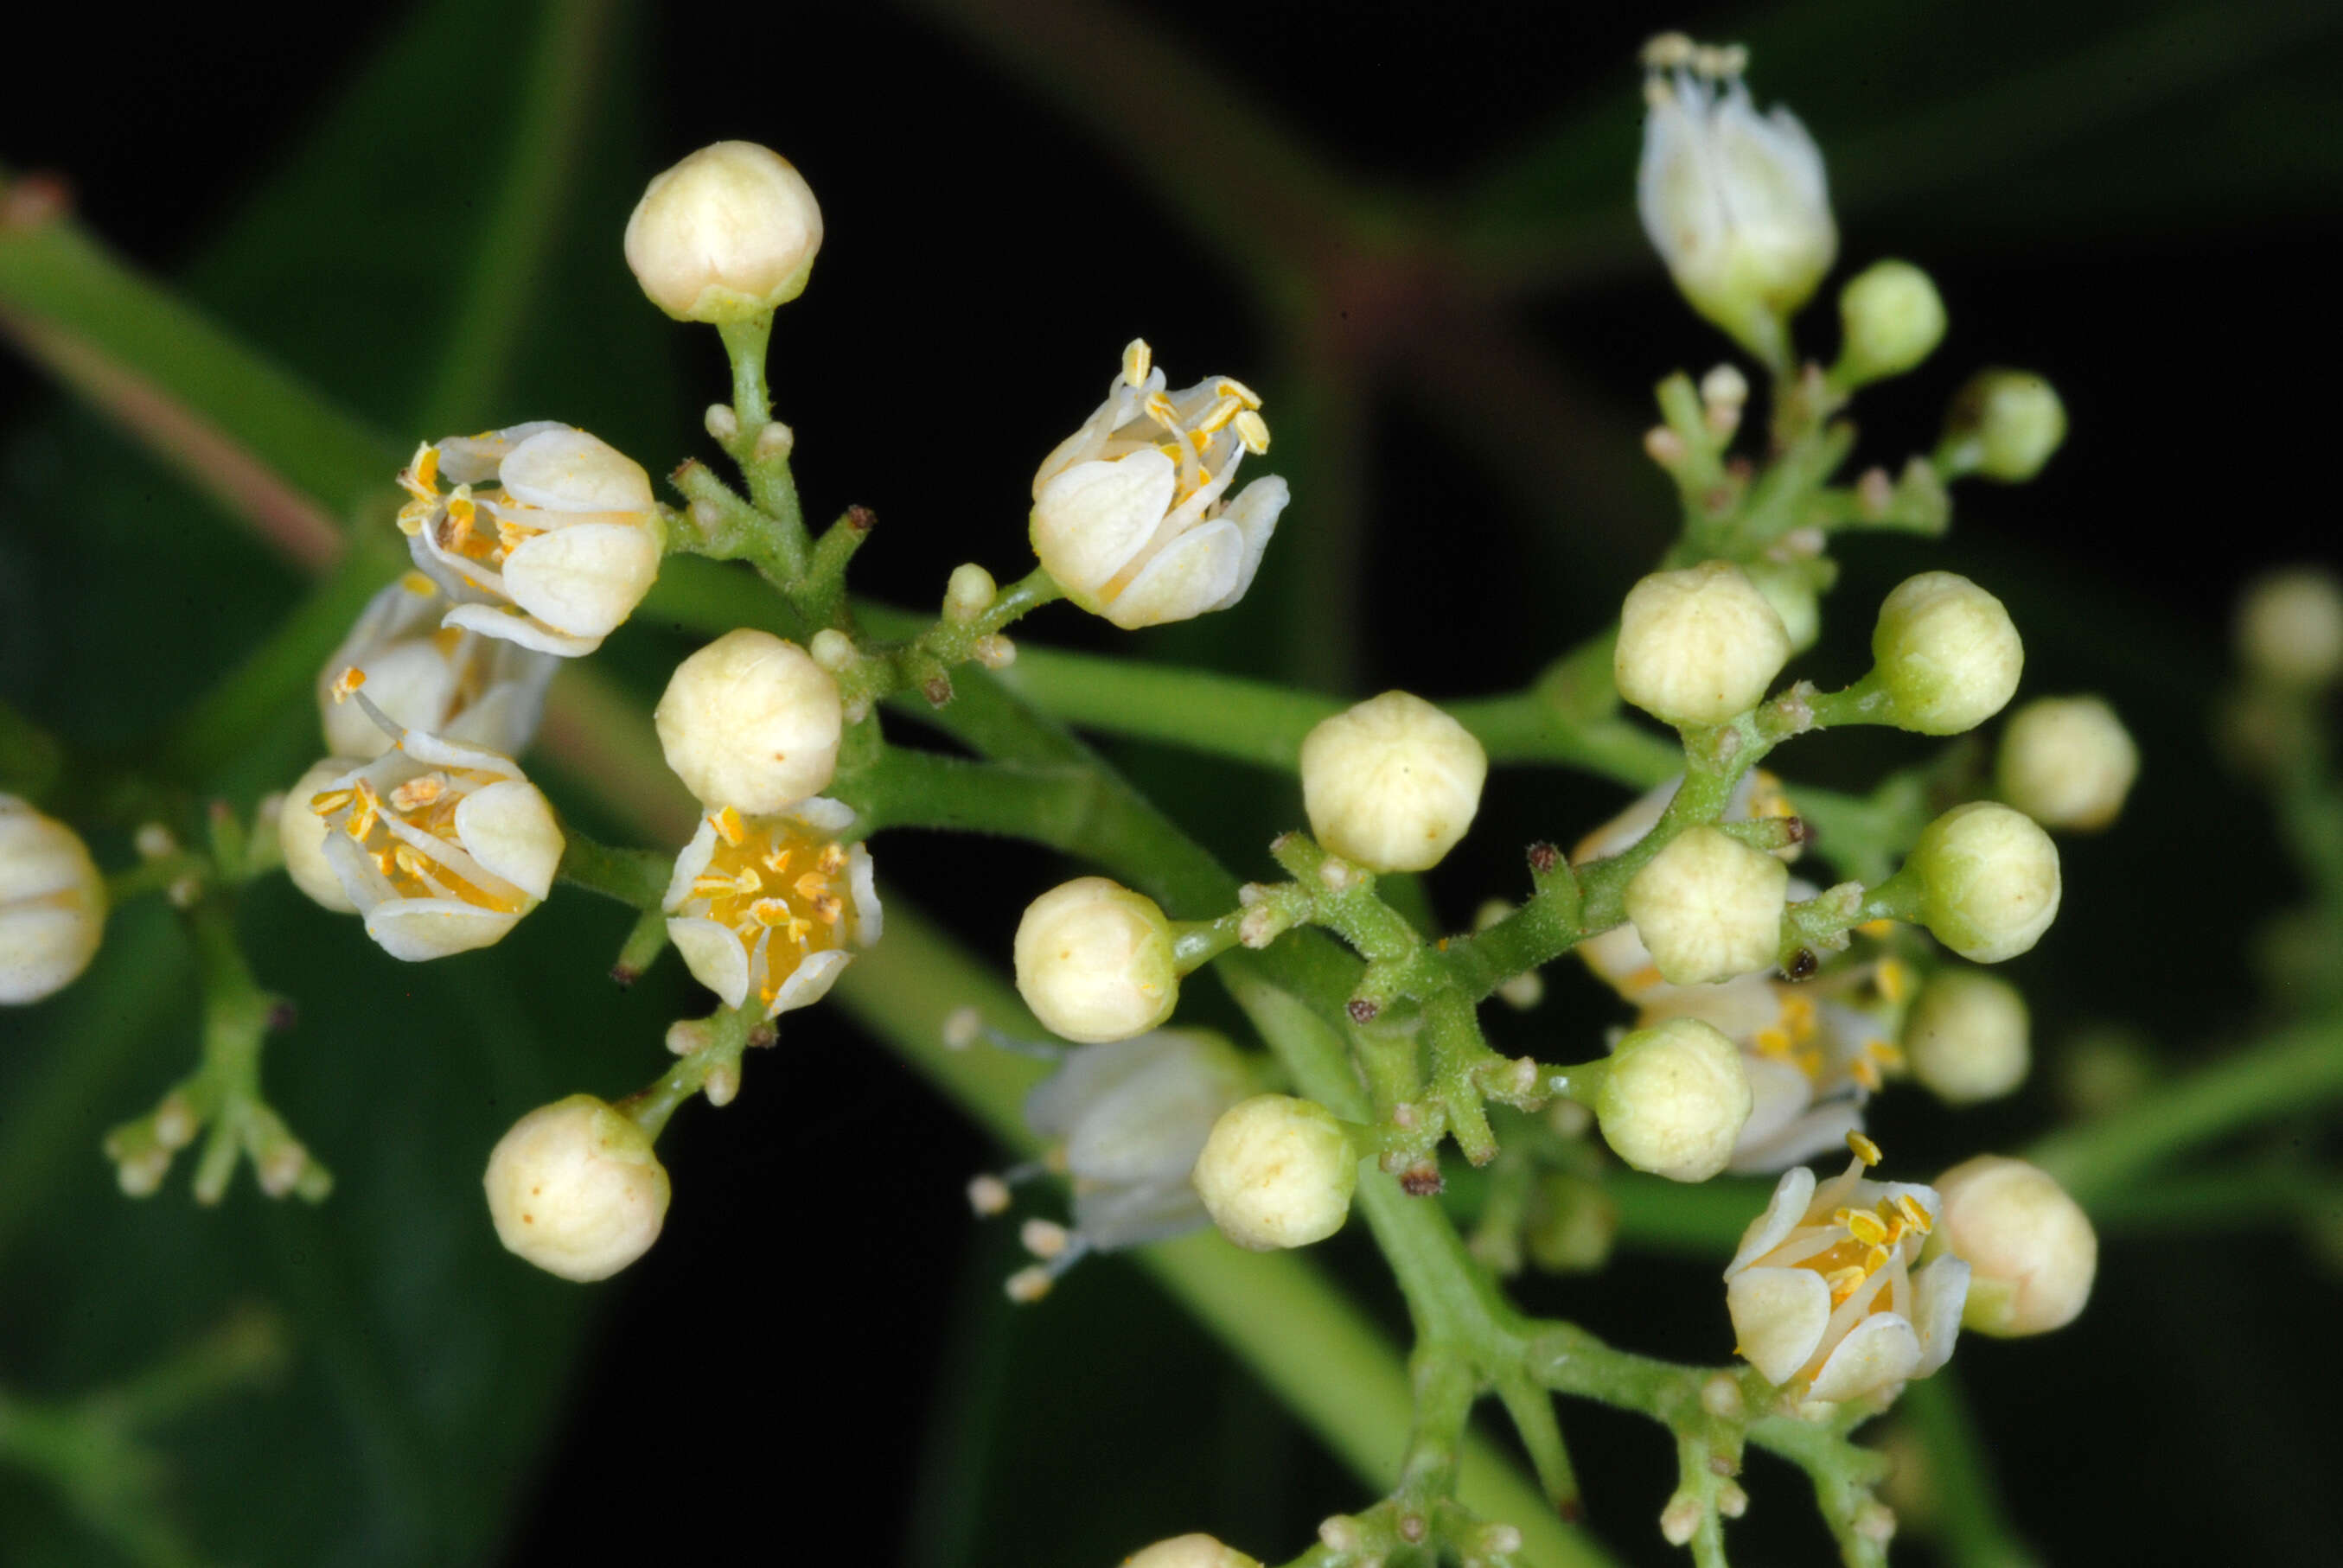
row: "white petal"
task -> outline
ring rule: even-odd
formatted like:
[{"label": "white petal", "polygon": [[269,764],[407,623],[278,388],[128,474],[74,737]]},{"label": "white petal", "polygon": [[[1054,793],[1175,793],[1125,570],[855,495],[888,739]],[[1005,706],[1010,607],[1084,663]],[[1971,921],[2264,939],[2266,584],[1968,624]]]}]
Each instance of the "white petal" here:
[{"label": "white petal", "polygon": [[774,1018],[782,1012],[810,1005],[823,998],[853,956],[841,949],[809,954],[779,986],[766,1016]]},{"label": "white petal", "polygon": [[1232,498],[1222,518],[1238,528],[1245,547],[1235,586],[1222,600],[1209,608],[1215,610],[1231,608],[1249,590],[1282,513],[1291,500],[1290,487],[1281,477],[1267,475],[1249,484]]},{"label": "white petal", "polygon": [[781,814],[817,833],[834,836],[851,827],[855,819],[853,809],[832,798],[814,796],[799,802]]},{"label": "white petal", "polygon": [[1031,541],[1044,568],[1080,602],[1090,599],[1127,566],[1164,519],[1176,488],[1176,467],[1171,457],[1151,447],[1114,460],[1079,463],[1051,479],[1037,497],[1031,518]]},{"label": "white petal", "polygon": [[[519,779],[522,773],[509,757],[476,746],[454,741],[422,729],[408,729],[398,746],[405,757],[427,769],[455,769],[484,773],[497,779]],[[379,765],[367,770],[379,789],[386,793],[399,780]]]},{"label": "white petal", "polygon": [[[1851,1098],[1825,1101],[1797,1117],[1765,1142],[1753,1144],[1745,1138],[1737,1145],[1729,1169],[1737,1173],[1749,1174],[1776,1171],[1845,1147],[1846,1134],[1862,1129],[1863,1110]],[[1745,1057],[1745,1065],[1752,1065],[1755,1059]]]},{"label": "white petal", "polygon": [[563,837],[546,799],[535,787],[523,780],[505,779],[468,795],[458,804],[454,816],[456,832],[466,850],[487,869],[541,901],[548,894],[565,848]]},{"label": "white petal", "polygon": [[592,653],[600,646],[600,636],[584,637],[567,634],[526,616],[483,604],[465,604],[449,610],[442,625],[467,629],[536,651],[572,658]]},{"label": "white petal", "polygon": [[517,924],[518,916],[480,909],[456,900],[395,898],[377,903],[366,915],[366,932],[391,956],[407,961],[421,961],[493,945]]},{"label": "white petal", "polygon": [[1751,1224],[1725,1275],[1728,1281],[1759,1257],[1774,1249],[1795,1229],[1804,1216],[1816,1186],[1813,1172],[1802,1166],[1785,1171],[1765,1211]]},{"label": "white petal", "polygon": [[477,436],[447,437],[436,444],[439,454],[439,474],[449,485],[478,485],[494,479],[503,460],[520,444],[542,432],[570,428],[558,421],[532,421]]},{"label": "white petal", "polygon": [[322,846],[324,856],[353,909],[367,912],[399,896],[368,855],[344,830],[329,827]]},{"label": "white petal", "polygon": [[45,904],[0,905],[0,1005],[18,1005],[48,997],[81,974],[97,950],[104,925],[85,909],[65,909]]},{"label": "white petal", "polygon": [[853,905],[854,939],[858,946],[867,949],[880,941],[883,930],[883,910],[876,890],[872,859],[864,845],[859,842],[850,847],[848,853],[849,885]]},{"label": "white petal", "polygon": [[528,505],[562,512],[649,512],[655,499],[646,470],[598,438],[580,430],[558,427],[538,433],[518,443],[499,465],[499,480],[509,496]]},{"label": "white petal", "polygon": [[503,580],[514,604],[546,625],[574,637],[599,638],[627,619],[656,578],[660,554],[658,541],[648,528],[628,522],[591,521],[539,535],[518,547],[505,563]]},{"label": "white petal", "polygon": [[1805,1269],[1754,1268],[1730,1279],[1726,1302],[1742,1355],[1774,1384],[1782,1385],[1799,1372],[1816,1352],[1831,1312],[1829,1288],[1819,1274]]},{"label": "white petal", "polygon": [[1924,1378],[1942,1367],[1951,1355],[1958,1335],[1971,1277],[1970,1264],[1957,1257],[1945,1253],[1912,1274],[1914,1297],[1913,1320],[1922,1352],[1912,1375]]},{"label": "white petal", "polygon": [[1863,1319],[1842,1339],[1817,1372],[1807,1397],[1820,1401],[1844,1401],[1903,1382],[1914,1375],[1920,1359],[1920,1345],[1910,1322],[1892,1312],[1876,1312]]},{"label": "white petal", "polygon": [[1123,591],[1105,606],[1103,614],[1119,628],[1133,629],[1187,619],[1212,608],[1230,596],[1242,565],[1245,546],[1241,533],[1226,519],[1215,519],[1181,536],[1153,558]]},{"label": "white petal", "polygon": [[[354,661],[367,677],[364,689],[367,698],[401,726],[437,730],[456,697],[459,673],[454,662],[427,638],[418,638],[373,649]],[[320,708],[327,749],[336,755],[371,759],[393,745],[393,739],[356,702],[327,702]],[[327,680],[337,678],[341,670],[329,660]],[[435,594],[430,602],[443,606],[446,602]]]},{"label": "white petal", "polygon": [[747,952],[739,937],[728,928],[704,918],[671,918],[668,922],[669,935],[694,977],[721,998],[729,1007],[739,1007],[746,998],[749,980]]},{"label": "white petal", "polygon": [[706,869],[712,857],[716,842],[716,831],[712,821],[703,815],[693,837],[679,855],[661,907],[669,913],[677,912],[691,897],[692,885]]}]

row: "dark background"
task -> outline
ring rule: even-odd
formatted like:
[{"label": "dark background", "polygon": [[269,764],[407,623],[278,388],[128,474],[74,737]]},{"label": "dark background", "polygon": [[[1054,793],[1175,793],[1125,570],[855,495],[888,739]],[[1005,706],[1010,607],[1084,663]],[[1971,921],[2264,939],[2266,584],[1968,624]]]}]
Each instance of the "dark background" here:
[{"label": "dark background", "polygon": [[[2053,1118],[2058,1043],[2109,1017],[2138,1022],[2176,1064],[2254,1027],[2253,933],[2293,886],[2251,797],[2221,774],[2204,742],[2235,588],[2271,562],[2335,556],[2335,232],[2343,196],[2343,25],[2333,7],[2091,5],[1698,6],[1670,15],[1531,5],[1014,6],[877,6],[735,13],[662,6],[620,24],[607,120],[534,366],[486,424],[558,414],[659,466],[695,447],[691,409],[721,390],[716,345],[629,300],[617,236],[641,179],[701,142],[742,135],[797,161],[820,195],[830,233],[809,291],[777,328],[773,378],[812,514],[870,503],[883,530],[856,566],[864,590],[927,604],[959,559],[1019,572],[1031,467],[1091,407],[1128,337],[1145,334],[1177,383],[1222,370],[1308,405],[1326,360],[1359,416],[1353,444],[1303,445],[1324,489],[1302,485],[1259,590],[1240,612],[1144,640],[1148,651],[1367,693],[1398,683],[1434,697],[1513,686],[1599,621],[1673,526],[1671,498],[1635,446],[1659,375],[1723,358],[1725,344],[1681,307],[1632,226],[1637,44],[1660,24],[1754,43],[1759,102],[1792,101],[1824,148],[1842,198],[1842,270],[1903,255],[1938,278],[1954,326],[1935,359],[1862,407],[1865,462],[1926,446],[1946,394],[1978,363],[2038,367],[2066,396],[2074,434],[2038,485],[1964,487],[1949,545],[1852,537],[1818,676],[1857,668],[1869,603],[1923,561],[1967,570],[2007,599],[2029,644],[2028,691],[2104,690],[2141,735],[2147,774],[2119,831],[2068,849],[2066,916],[2016,977],[2034,1000],[2046,1070],[2016,1102],[1954,1120],[1909,1091],[1882,1104],[1878,1135],[1925,1167],[2027,1138]],[[1365,1493],[1131,1269],[1089,1264],[1040,1310],[1001,1304],[1012,1238],[967,1221],[960,1182],[996,1156],[882,1050],[830,1015],[799,1023],[724,1114],[688,1111],[669,1141],[679,1197],[661,1245],[600,1302],[529,1474],[510,1478],[506,1564],[599,1559],[634,1539],[701,1554],[727,1535],[772,1561],[1083,1563],[1196,1526],[1282,1559]],[[2054,1562],[2334,1561],[2332,1255],[2284,1232],[2111,1241],[2091,1313],[2064,1335],[2010,1345],[1970,1341],[1958,1361],[2021,1527]],[[228,286],[217,246],[405,14],[362,2],[289,34],[274,19],[227,14],[106,39],[104,69],[27,72],[0,101],[0,160],[68,175],[84,220],[147,268],[175,276],[351,405],[405,435],[418,387],[377,294],[383,366],[297,326],[468,237],[481,170],[440,164],[365,197],[406,214],[345,278],[283,253],[275,288]],[[1060,35],[1065,9],[1170,44],[1413,226],[1422,250],[1322,235],[1323,276],[1348,280],[1300,334],[1137,176],[1130,154],[1005,60]],[[1482,309],[1473,284],[1417,293],[1413,259],[1469,232],[1473,188],[1570,213],[1585,243],[1545,258],[1552,283],[1493,307],[1492,380],[1539,366],[1513,420],[1459,402],[1412,327]],[[1528,1282],[1523,1296],[1640,1350],[1711,1359],[1728,1351],[1713,1268],[1628,1257],[1597,1281]],[[0,689],[53,712],[91,657],[29,594],[95,595],[99,563],[24,506],[1,527],[32,567],[1,578]],[[1554,774],[1502,775],[1473,838],[1432,881],[1448,920],[1518,884],[1518,846],[1599,820],[1616,791]],[[880,846],[884,872],[991,953],[1049,869],[1027,853],[906,839]],[[1630,1562],[1678,1561],[1652,1529],[1672,1473],[1664,1435],[1637,1419],[1564,1409],[1604,1539]],[[1299,818],[1292,785],[1133,748],[1122,754],[1182,821],[1256,875],[1268,834]],[[1803,1563],[1827,1550],[1795,1474],[1757,1467],[1735,1561]],[[1613,1016],[1591,985],[1557,972],[1543,1011],[1491,1024],[1521,1050],[1567,1050]],[[659,330],[685,399],[606,379],[560,404],[563,368]],[[1924,753],[1916,739],[1826,738],[1791,768],[1843,785]],[[53,398],[18,361],[0,358],[0,411],[20,467],[44,452]],[[642,1076],[674,985],[605,1021],[608,1089]],[[501,61],[456,56],[417,116],[491,118]],[[176,1188],[156,1204],[185,1232],[149,1264],[160,1290],[210,1223]],[[43,1310],[0,1311],[0,1366],[46,1354]],[[1131,75],[1138,137],[1151,62],[1111,33],[1085,72]],[[486,986],[531,1006],[526,963],[575,985],[548,937]],[[1327,1250],[1395,1314],[1373,1251],[1354,1234]],[[651,628],[612,658],[651,672],[680,647]],[[1062,610],[1027,628],[1037,639],[1108,646]],[[1562,126],[1564,155],[1496,178]],[[1362,588],[1348,630],[1309,605]],[[161,1066],[126,1086],[98,1123],[132,1112]],[[1805,320],[1810,345],[1833,341],[1828,296]],[[400,1561],[395,1529],[349,1561]],[[291,905],[262,911],[269,930],[307,930]],[[250,630],[197,628],[224,656]],[[1448,374],[1479,349],[1448,332]]]}]

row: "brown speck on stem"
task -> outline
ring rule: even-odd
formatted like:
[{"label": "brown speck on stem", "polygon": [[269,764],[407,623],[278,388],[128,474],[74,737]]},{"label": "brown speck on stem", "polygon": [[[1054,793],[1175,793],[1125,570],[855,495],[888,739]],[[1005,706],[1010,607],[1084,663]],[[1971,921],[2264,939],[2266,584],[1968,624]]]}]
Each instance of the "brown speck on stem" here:
[{"label": "brown speck on stem", "polygon": [[1562,851],[1553,843],[1541,841],[1529,847],[1527,853],[1528,865],[1534,875],[1543,877],[1551,873],[1562,863]]},{"label": "brown speck on stem", "polygon": [[1436,1164],[1427,1161],[1413,1165],[1400,1174],[1399,1181],[1403,1191],[1411,1197],[1430,1197],[1438,1195],[1444,1189],[1444,1179]]},{"label": "brown speck on stem", "polygon": [[639,978],[639,971],[625,964],[613,965],[608,976],[613,982],[622,989],[630,988]]},{"label": "brown speck on stem", "polygon": [[749,1047],[755,1048],[769,1047],[776,1042],[778,1036],[778,1027],[770,1020],[766,1020],[752,1027],[747,1035],[746,1043]]},{"label": "brown speck on stem", "polygon": [[847,527],[856,533],[867,535],[875,528],[877,520],[875,511],[860,504],[848,507],[843,519]]},{"label": "brown speck on stem", "polygon": [[1365,998],[1353,998],[1347,1003],[1347,1011],[1353,1022],[1363,1025],[1369,1023],[1377,1016],[1380,1010],[1376,1002]]},{"label": "brown speck on stem", "polygon": [[1814,975],[1818,967],[1818,959],[1812,950],[1801,947],[1784,967],[1785,976],[1794,981],[1805,980]]},{"label": "brown speck on stem", "polygon": [[940,673],[927,678],[920,690],[932,708],[940,708],[948,704],[953,698],[953,687],[948,676]]}]

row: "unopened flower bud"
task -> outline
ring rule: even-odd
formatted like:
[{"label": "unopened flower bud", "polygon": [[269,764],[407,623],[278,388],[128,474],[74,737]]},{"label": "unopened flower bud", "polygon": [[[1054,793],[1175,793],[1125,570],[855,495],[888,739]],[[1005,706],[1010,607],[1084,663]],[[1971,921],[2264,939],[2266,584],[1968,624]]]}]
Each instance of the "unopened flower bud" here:
[{"label": "unopened flower bud", "polygon": [[578,1093],[529,1112],[508,1131],[490,1156],[483,1184],[498,1238],[508,1251],[547,1271],[580,1282],[604,1279],[628,1266],[652,1246],[660,1231],[670,1197],[669,1176],[655,1156],[650,1139],[638,1125],[594,1096]]},{"label": "unopened flower bud", "polygon": [[1663,979],[1674,985],[1709,985],[1767,969],[1777,960],[1789,869],[1777,858],[1743,843],[1713,826],[1694,826],[1678,834],[1629,882],[1624,898],[1626,913]]},{"label": "unopened flower bud", "polygon": [[107,908],[105,882],[79,836],[63,823],[43,814],[19,798],[0,793],[0,1005],[21,1005],[39,1000],[67,986],[86,969],[100,945]]},{"label": "unopened flower bud", "polygon": [[1209,1534],[1192,1533],[1153,1543],[1124,1560],[1123,1568],[1261,1568],[1257,1559],[1226,1546]]},{"label": "unopened flower bud", "polygon": [[1605,1141],[1629,1166],[1678,1181],[1703,1181],[1725,1170],[1755,1101],[1739,1051],[1723,1033],[1704,1020],[1680,1016],[1625,1036],[1616,1047],[1595,1095],[1594,1111]]},{"label": "unopened flower bud", "polygon": [[2004,732],[1997,760],[1998,790],[2008,802],[2046,827],[2087,830],[2105,828],[2116,819],[2137,776],[2139,760],[2137,745],[2111,708],[2098,698],[2037,699],[2014,713]]},{"label": "unopened flower bud", "polygon": [[948,581],[943,604],[944,617],[956,623],[964,624],[974,621],[993,603],[998,592],[997,583],[990,572],[976,563],[964,563],[953,570]]},{"label": "unopened flower bud", "polygon": [[1154,901],[1103,878],[1086,876],[1053,889],[1027,907],[1013,941],[1017,990],[1037,1019],[1059,1036],[1081,1042],[1114,1041],[1143,1033],[1168,1019],[1178,999],[1179,982],[1170,923]]},{"label": "unopened flower bud", "polygon": [[677,667],[653,715],[667,764],[701,802],[712,809],[729,805],[750,816],[769,815],[821,792],[834,777],[842,728],[842,710],[838,687],[832,676],[799,646],[760,629],[736,628],[688,658]]},{"label": "unopened flower bud", "polygon": [[1844,385],[1855,386],[1906,373],[1924,361],[1940,342],[1946,328],[1946,314],[1939,294],[1926,273],[1907,262],[1894,259],[1879,261],[1849,281],[1839,297],[1845,340],[1835,375]]},{"label": "unopened flower bud", "polygon": [[2332,682],[2343,669],[2343,586],[2331,572],[2316,567],[2295,567],[2263,577],[2249,588],[2241,600],[2237,621],[2236,638],[2240,657],[2253,674],[2276,684],[2313,689]]},{"label": "unopened flower bud", "polygon": [[626,257],[648,297],[674,318],[719,323],[745,320],[794,298],[803,290],[823,236],[822,216],[811,189],[790,163],[765,147],[743,141],[726,141],[700,149],[651,180],[627,225],[624,244]]},{"label": "unopened flower bud", "polygon": [[337,913],[356,913],[357,907],[345,891],[324,847],[331,829],[326,819],[312,809],[312,802],[366,763],[354,759],[330,757],[310,768],[290,789],[277,817],[279,844],[286,870],[296,886],[321,907]]},{"label": "unopened flower bud", "polygon": [[1280,1094],[1263,1094],[1239,1102],[1218,1118],[1198,1158],[1191,1181],[1216,1225],[1229,1240],[1251,1251],[1307,1246],[1334,1233],[1344,1223],[1354,1188],[1359,1157],[1340,1121],[1321,1104]]},{"label": "unopened flower bud", "polygon": [[1485,752],[1478,740],[1447,713],[1410,693],[1394,689],[1316,724],[1302,742],[1300,769],[1305,808],[1313,833],[1328,850],[1378,871],[1421,871],[1437,864],[1463,835],[1474,816],[1488,768]]},{"label": "unopened flower bud", "polygon": [[1950,572],[1930,571],[1905,580],[1884,599],[1872,639],[1875,675],[1893,704],[1892,720],[1898,728],[1930,735],[1952,735],[1968,730],[2002,709],[2016,690],[2024,663],[2024,646],[2002,602],[1969,579]]},{"label": "unopened flower bud", "polygon": [[1940,940],[1964,957],[1979,963],[1997,962],[2029,950],[2056,917],[2062,887],[2057,850],[2048,836],[2024,813],[1992,802],[1971,802],[1941,815],[1925,829],[1906,866],[1925,886],[1922,922]]},{"label": "unopened flower bud", "polygon": [[1650,574],[1633,587],[1623,606],[1613,672],[1624,699],[1673,724],[1716,724],[1755,707],[1791,655],[1792,640],[1780,615],[1738,567],[1720,559],[1689,568]]},{"label": "unopened flower bud", "polygon": [[1970,1264],[1971,1281],[1963,1325],[1997,1338],[2028,1335],[2061,1328],[2078,1315],[2088,1299],[2096,1275],[2097,1237],[2088,1217],[2052,1176],[2026,1161],[1990,1155],[1975,1158],[1945,1173],[1936,1183],[1943,1202],[1942,1236],[1953,1253]]},{"label": "unopened flower bud", "polygon": [[1987,974],[1950,967],[1927,980],[1906,1024],[1902,1048],[1916,1077],[1946,1103],[1964,1106],[2011,1093],[2025,1079],[2030,1063],[2028,1013],[2022,996],[2012,987]]},{"label": "unopened flower bud", "polygon": [[2023,482],[2036,475],[2065,439],[2067,420],[2063,404],[2049,381],[2031,372],[1991,367],[1977,374],[1956,396],[1948,416],[1943,457],[1954,472],[1973,472],[2005,484]]}]

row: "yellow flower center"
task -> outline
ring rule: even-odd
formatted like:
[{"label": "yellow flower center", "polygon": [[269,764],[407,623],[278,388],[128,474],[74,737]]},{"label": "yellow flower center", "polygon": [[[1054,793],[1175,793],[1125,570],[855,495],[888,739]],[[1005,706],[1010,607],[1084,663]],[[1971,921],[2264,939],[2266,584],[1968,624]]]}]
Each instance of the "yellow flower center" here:
[{"label": "yellow flower center", "polygon": [[536,510],[510,499],[501,489],[490,488],[476,497],[470,485],[460,485],[443,497],[437,487],[439,455],[437,447],[421,446],[409,466],[397,479],[411,498],[397,513],[398,527],[410,537],[430,528],[432,540],[443,550],[491,569],[499,569],[519,545],[547,530],[508,515],[513,512]]},{"label": "yellow flower center", "polygon": [[520,913],[528,901],[522,892],[491,877],[488,885],[449,865],[450,855],[463,855],[467,866],[471,864],[456,827],[456,809],[472,789],[497,781],[493,777],[466,769],[442,769],[408,779],[384,796],[364,777],[350,786],[313,796],[309,809],[323,818],[347,812],[340,828],[366,851],[398,898],[447,899],[502,914]]},{"label": "yellow flower center", "polygon": [[852,934],[854,913],[847,850],[834,841],[820,839],[793,819],[781,818],[751,824],[728,806],[709,818],[717,839],[709,862],[691,885],[693,900],[707,900],[706,918],[730,929],[747,949],[762,1000],[771,1003],[784,982],[809,955],[843,947]]}]

